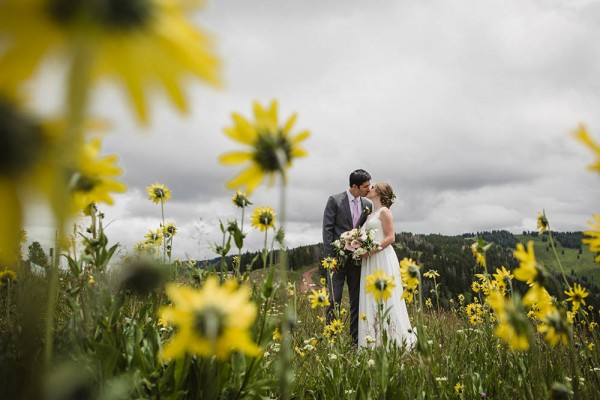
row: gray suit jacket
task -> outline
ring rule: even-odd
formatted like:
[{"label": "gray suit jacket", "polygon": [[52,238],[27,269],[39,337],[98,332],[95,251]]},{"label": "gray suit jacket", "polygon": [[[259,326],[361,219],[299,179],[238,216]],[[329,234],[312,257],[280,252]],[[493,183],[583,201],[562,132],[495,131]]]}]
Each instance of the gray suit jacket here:
[{"label": "gray suit jacket", "polygon": [[[331,243],[339,238],[342,233],[353,229],[352,216],[348,199],[347,191],[343,192],[330,196],[324,211],[323,222],[323,236],[324,252],[325,256],[331,256],[333,253]],[[372,202],[366,198],[360,197],[362,212],[358,222],[358,226],[362,225],[373,208]]]}]

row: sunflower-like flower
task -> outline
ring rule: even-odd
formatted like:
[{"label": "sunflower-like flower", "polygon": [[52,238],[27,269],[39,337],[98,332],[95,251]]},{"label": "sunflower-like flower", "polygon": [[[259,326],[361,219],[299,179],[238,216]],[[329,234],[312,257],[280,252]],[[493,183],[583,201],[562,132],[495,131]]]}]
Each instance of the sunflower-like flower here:
[{"label": "sunflower-like flower", "polygon": [[492,243],[486,243],[482,238],[478,238],[478,240],[471,245],[472,254],[475,258],[477,264],[484,268],[487,266],[486,255],[487,250],[492,246]]},{"label": "sunflower-like flower", "polygon": [[308,296],[309,300],[311,300],[311,308],[315,308],[319,306],[322,307],[328,306],[330,305],[329,298],[329,294],[325,288],[323,288],[318,291],[313,289],[312,294]]},{"label": "sunflower-like flower", "polygon": [[146,238],[146,243],[152,245],[156,246],[162,244],[163,240],[163,233],[161,229],[158,229],[154,231],[150,230],[144,237]]},{"label": "sunflower-like flower", "polygon": [[239,114],[233,113],[234,126],[225,128],[224,132],[232,139],[250,147],[249,151],[237,151],[224,154],[220,157],[220,163],[227,165],[236,165],[246,163],[251,164],[237,176],[227,183],[227,187],[231,189],[244,186],[249,194],[268,176],[270,186],[274,182],[275,174],[280,173],[285,180],[285,170],[292,166],[293,159],[306,156],[307,152],[299,144],[311,135],[307,129],[294,136],[290,134],[296,119],[296,114],[292,115],[283,126],[279,126],[278,117],[277,102],[273,100],[269,108],[265,109],[257,101],[253,103],[255,121],[251,122]]},{"label": "sunflower-like flower", "polygon": [[58,54],[69,48],[85,45],[89,54],[92,79],[115,77],[119,79],[128,92],[138,117],[143,122],[147,121],[147,111],[145,89],[158,83],[162,84],[171,99],[181,111],[185,111],[187,107],[181,81],[187,75],[194,75],[212,84],[218,84],[218,61],[213,54],[210,42],[206,35],[193,27],[184,16],[186,5],[182,0],[171,1],[155,0],[120,1],[86,1],[74,2],[66,0],[7,0],[0,3],[0,38],[8,45],[0,58],[0,84],[16,89],[20,84],[34,76],[43,60],[48,56]]},{"label": "sunflower-like flower", "polygon": [[270,228],[274,229],[275,219],[275,212],[270,206],[266,206],[255,209],[251,218],[251,225],[256,228],[263,232]]},{"label": "sunflower-like flower", "polygon": [[337,259],[333,257],[329,257],[329,256],[322,260],[322,266],[326,269],[331,270],[336,268],[338,263]]},{"label": "sunflower-like flower", "polygon": [[276,326],[272,336],[272,340],[275,341],[281,341],[282,337],[281,333],[278,326]]},{"label": "sunflower-like flower", "polygon": [[510,282],[514,277],[514,275],[508,270],[503,266],[501,268],[497,268],[495,273],[493,275],[497,285],[501,290],[503,292],[505,291]]},{"label": "sunflower-like flower", "polygon": [[[592,229],[593,230],[583,231],[586,237],[582,239],[582,243],[589,245],[591,252],[600,253],[600,220],[600,215],[593,214],[593,217],[596,222],[592,221],[588,222]],[[595,257],[595,262],[600,262],[600,254]]]},{"label": "sunflower-like flower", "polygon": [[366,277],[366,284],[365,288],[367,293],[371,293],[377,302],[384,301],[391,297],[395,285],[393,276],[389,276],[384,273],[382,269],[378,269],[372,274]]},{"label": "sunflower-like flower", "polygon": [[7,270],[0,271],[0,287],[7,285],[16,281],[17,275],[15,272],[9,269],[5,269]]},{"label": "sunflower-like flower", "polygon": [[542,212],[538,212],[537,223],[537,228],[539,232],[539,234],[543,234],[545,232],[549,229],[549,222],[545,214],[545,213],[544,209]]},{"label": "sunflower-like flower", "polygon": [[176,235],[177,233],[177,227],[175,223],[173,222],[167,222],[165,225],[164,230],[165,236],[169,236],[172,237]]},{"label": "sunflower-like flower", "polygon": [[522,243],[517,243],[517,248],[514,252],[514,256],[519,260],[520,264],[519,268],[514,271],[514,275],[518,280],[528,282],[532,282],[536,279],[538,274],[537,261],[535,256],[534,247],[534,242],[530,240],[527,244],[527,251]]},{"label": "sunflower-like flower", "polygon": [[161,359],[169,359],[181,356],[186,353],[207,357],[215,356],[221,360],[227,359],[232,351],[239,351],[252,356],[260,354],[261,350],[251,339],[249,330],[255,320],[257,313],[256,305],[249,300],[251,292],[247,286],[227,285],[220,286],[216,277],[209,277],[202,288],[198,290],[189,287],[172,284],[167,286],[166,291],[173,303],[173,307],[164,307],[159,311],[160,317],[165,319],[169,324],[177,326],[176,333],[164,347],[161,353]]},{"label": "sunflower-like flower", "polygon": [[402,282],[403,286],[409,291],[413,291],[419,284],[420,276],[420,268],[412,259],[408,258],[404,258],[400,263],[401,274]]},{"label": "sunflower-like flower", "polygon": [[572,337],[572,328],[571,326],[572,322],[566,312],[556,309],[551,312],[546,314],[541,320],[541,324],[537,328],[538,332],[546,334],[546,339],[550,344],[553,347],[561,341],[566,346]]},{"label": "sunflower-like flower", "polygon": [[430,279],[435,279],[435,278],[440,276],[438,272],[435,270],[429,270],[429,271],[424,273],[423,276]]},{"label": "sunflower-like flower", "polygon": [[239,208],[244,208],[252,204],[249,200],[247,194],[238,190],[237,190],[235,194],[232,198],[232,201],[235,206]]},{"label": "sunflower-like flower", "polygon": [[563,292],[568,296],[566,300],[572,303],[572,311],[577,312],[582,304],[586,306],[585,299],[589,294],[586,289],[579,284],[578,283],[574,283],[572,288],[567,291]]},{"label": "sunflower-like flower", "polygon": [[73,205],[76,210],[81,210],[87,208],[90,204],[102,202],[111,205],[114,203],[111,192],[121,193],[126,191],[126,185],[112,179],[122,174],[121,169],[115,165],[118,159],[117,155],[112,155],[103,157],[99,157],[101,145],[100,139],[96,138],[85,144],[80,154],[77,171],[73,175],[70,182],[70,187],[73,198]]},{"label": "sunflower-like flower", "polygon": [[585,125],[581,124],[578,128],[574,133],[574,136],[583,143],[596,154],[597,159],[594,163],[589,166],[589,169],[595,171],[600,172],[600,144],[599,144],[592,140],[587,131]]},{"label": "sunflower-like flower", "polygon": [[333,319],[330,324],[326,325],[324,329],[323,336],[329,339],[330,341],[334,339],[335,337],[343,332],[343,326],[344,328],[343,322],[339,319]]},{"label": "sunflower-like flower", "polygon": [[319,283],[322,285],[326,285],[326,278],[322,277],[321,279],[320,277]]},{"label": "sunflower-like flower", "polygon": [[530,339],[532,332],[531,324],[528,319],[526,314],[521,305],[520,301],[514,301],[515,299],[506,299],[500,294],[497,291],[488,302],[495,312],[496,318],[498,323],[494,331],[495,335],[506,342],[513,351],[523,351],[528,349],[530,344]]},{"label": "sunflower-like flower", "polygon": [[149,196],[148,199],[153,201],[153,203],[158,204],[159,202],[163,204],[171,198],[171,192],[169,188],[162,184],[158,183],[155,183],[145,188]]}]

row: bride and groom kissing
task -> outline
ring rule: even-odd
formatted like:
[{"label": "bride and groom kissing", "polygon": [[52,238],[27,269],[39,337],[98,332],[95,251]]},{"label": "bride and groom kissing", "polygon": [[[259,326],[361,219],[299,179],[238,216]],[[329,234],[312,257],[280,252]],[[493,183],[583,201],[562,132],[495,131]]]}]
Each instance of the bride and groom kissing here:
[{"label": "bride and groom kissing", "polygon": [[350,304],[350,332],[355,346],[365,347],[373,342],[381,344],[382,334],[379,330],[377,302],[373,295],[366,293],[366,278],[381,269],[385,275],[393,277],[395,285],[390,296],[384,303],[384,309],[390,309],[385,326],[388,342],[396,342],[399,347],[404,343],[407,348],[411,348],[417,340],[411,327],[405,302],[402,298],[402,284],[398,259],[393,248],[395,233],[392,214],[390,208],[396,196],[388,183],[377,182],[372,186],[370,173],[358,168],[349,176],[349,187],[346,191],[330,196],[324,211],[323,222],[323,239],[325,256],[336,256],[332,243],[344,233],[358,227],[362,227],[373,230],[373,240],[378,243],[377,247],[364,255],[358,265],[350,257],[331,274],[326,279],[332,301],[327,312],[328,324],[333,320],[341,304],[344,285],[347,281]]}]

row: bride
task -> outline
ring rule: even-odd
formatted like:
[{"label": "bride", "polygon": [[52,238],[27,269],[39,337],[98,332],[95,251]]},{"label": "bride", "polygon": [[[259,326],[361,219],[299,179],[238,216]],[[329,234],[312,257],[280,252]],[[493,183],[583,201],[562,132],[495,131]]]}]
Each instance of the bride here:
[{"label": "bride", "polygon": [[360,317],[358,335],[358,347],[366,347],[372,344],[371,338],[379,345],[382,341],[382,335],[378,332],[380,324],[377,320],[377,302],[372,294],[366,292],[366,278],[381,269],[385,275],[393,277],[394,287],[391,295],[383,304],[383,311],[389,309],[389,313],[385,319],[383,325],[387,332],[388,343],[396,342],[399,347],[403,344],[408,348],[412,348],[416,341],[416,337],[411,326],[405,302],[402,298],[403,289],[398,259],[392,246],[395,241],[395,236],[392,213],[389,209],[394,201],[394,192],[388,183],[377,182],[368,193],[366,197],[373,202],[374,209],[363,226],[368,229],[374,229],[374,241],[380,244],[381,250],[372,250],[362,259],[361,278],[359,297],[359,313]]}]

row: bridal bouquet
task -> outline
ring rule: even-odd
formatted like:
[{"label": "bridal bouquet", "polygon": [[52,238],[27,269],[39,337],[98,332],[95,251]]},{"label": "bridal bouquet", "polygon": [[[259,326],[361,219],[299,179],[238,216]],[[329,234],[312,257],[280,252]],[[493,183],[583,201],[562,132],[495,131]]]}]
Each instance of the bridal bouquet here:
[{"label": "bridal bouquet", "polygon": [[357,265],[362,256],[371,250],[376,249],[381,249],[378,243],[373,240],[375,229],[356,228],[340,234],[340,239],[333,242],[332,245],[335,250],[340,265],[344,265],[350,255]]}]

